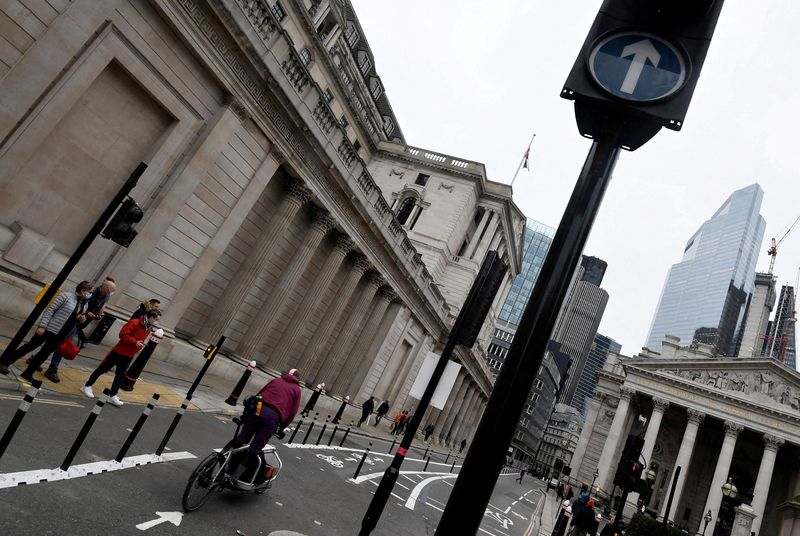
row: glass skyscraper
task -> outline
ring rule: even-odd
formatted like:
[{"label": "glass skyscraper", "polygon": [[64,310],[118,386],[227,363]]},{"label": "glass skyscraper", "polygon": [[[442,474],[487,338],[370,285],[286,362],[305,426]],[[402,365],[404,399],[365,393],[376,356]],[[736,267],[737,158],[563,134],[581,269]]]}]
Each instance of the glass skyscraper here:
[{"label": "glass skyscraper", "polygon": [[682,344],[705,343],[712,345],[718,355],[736,356],[747,302],[753,291],[757,258],[760,252],[766,224],[759,212],[764,192],[758,184],[752,184],[733,193],[713,215],[688,239],[681,261],[670,268],[654,317],[646,344],[651,350],[659,351],[666,334],[680,337]]},{"label": "glass skyscraper", "polygon": [[526,223],[521,271],[516,277],[500,311],[499,319],[513,325],[519,325],[523,311],[530,297],[534,285],[538,277],[555,233],[555,229],[529,218]]},{"label": "glass skyscraper", "polygon": [[585,417],[587,410],[587,401],[590,402],[598,381],[597,376],[597,371],[601,369],[605,364],[608,358],[610,352],[619,353],[622,348],[621,344],[611,338],[597,332],[594,339],[578,382],[577,388],[573,397],[571,405],[580,411]]}]

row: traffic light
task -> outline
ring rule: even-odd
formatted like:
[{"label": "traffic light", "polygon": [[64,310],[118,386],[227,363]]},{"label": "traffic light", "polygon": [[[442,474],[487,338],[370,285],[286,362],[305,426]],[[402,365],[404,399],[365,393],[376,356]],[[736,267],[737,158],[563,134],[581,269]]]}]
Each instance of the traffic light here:
[{"label": "traffic light", "polygon": [[117,211],[102,231],[101,236],[127,248],[137,235],[137,231],[132,227],[137,223],[141,221],[143,217],[143,211],[139,206],[132,198],[128,197],[122,203]]},{"label": "traffic light", "polygon": [[489,251],[485,257],[479,272],[467,298],[464,303],[463,319],[458,335],[458,342],[463,345],[469,347],[473,346],[475,342],[508,268],[496,251]]},{"label": "traffic light", "polygon": [[662,126],[680,131],[701,71],[724,0],[604,0],[561,93],[562,98],[574,100],[578,127],[582,135],[592,138],[606,134],[611,117],[623,123],[621,146],[633,151],[654,136]]},{"label": "traffic light", "polygon": [[645,440],[639,436],[629,436],[627,440],[614,477],[614,484],[619,487],[628,491],[635,490],[644,468],[639,461],[639,457]]}]

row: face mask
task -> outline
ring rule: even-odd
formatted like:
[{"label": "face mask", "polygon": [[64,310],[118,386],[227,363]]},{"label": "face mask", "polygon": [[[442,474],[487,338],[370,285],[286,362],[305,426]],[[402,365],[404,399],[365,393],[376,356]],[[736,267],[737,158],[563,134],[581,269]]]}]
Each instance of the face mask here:
[{"label": "face mask", "polygon": [[143,318],[143,324],[146,329],[147,329],[151,326],[151,322],[149,317],[145,316]]},{"label": "face mask", "polygon": [[87,300],[87,301],[91,299],[93,295],[92,293],[87,293],[82,296],[83,300]]}]

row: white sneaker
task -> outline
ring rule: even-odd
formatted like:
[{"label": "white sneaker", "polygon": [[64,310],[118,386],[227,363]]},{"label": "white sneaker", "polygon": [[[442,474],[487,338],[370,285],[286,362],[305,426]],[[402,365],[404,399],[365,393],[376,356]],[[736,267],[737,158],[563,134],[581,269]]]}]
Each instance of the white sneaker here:
[{"label": "white sneaker", "polygon": [[83,385],[85,386],[80,387],[80,391],[85,394],[88,398],[93,399],[94,397],[93,391],[91,386],[87,386]]},{"label": "white sneaker", "polygon": [[124,403],[121,401],[117,395],[113,395],[115,396],[110,397],[108,401],[111,404],[118,407],[123,406]]}]

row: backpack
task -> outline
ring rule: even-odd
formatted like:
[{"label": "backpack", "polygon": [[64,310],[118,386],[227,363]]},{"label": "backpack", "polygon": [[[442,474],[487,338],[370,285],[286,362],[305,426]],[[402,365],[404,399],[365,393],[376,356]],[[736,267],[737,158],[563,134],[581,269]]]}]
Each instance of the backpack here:
[{"label": "backpack", "polygon": [[259,416],[260,415],[263,403],[262,402],[262,397],[257,395],[252,395],[247,397],[243,401],[243,416],[245,417],[251,415]]}]

